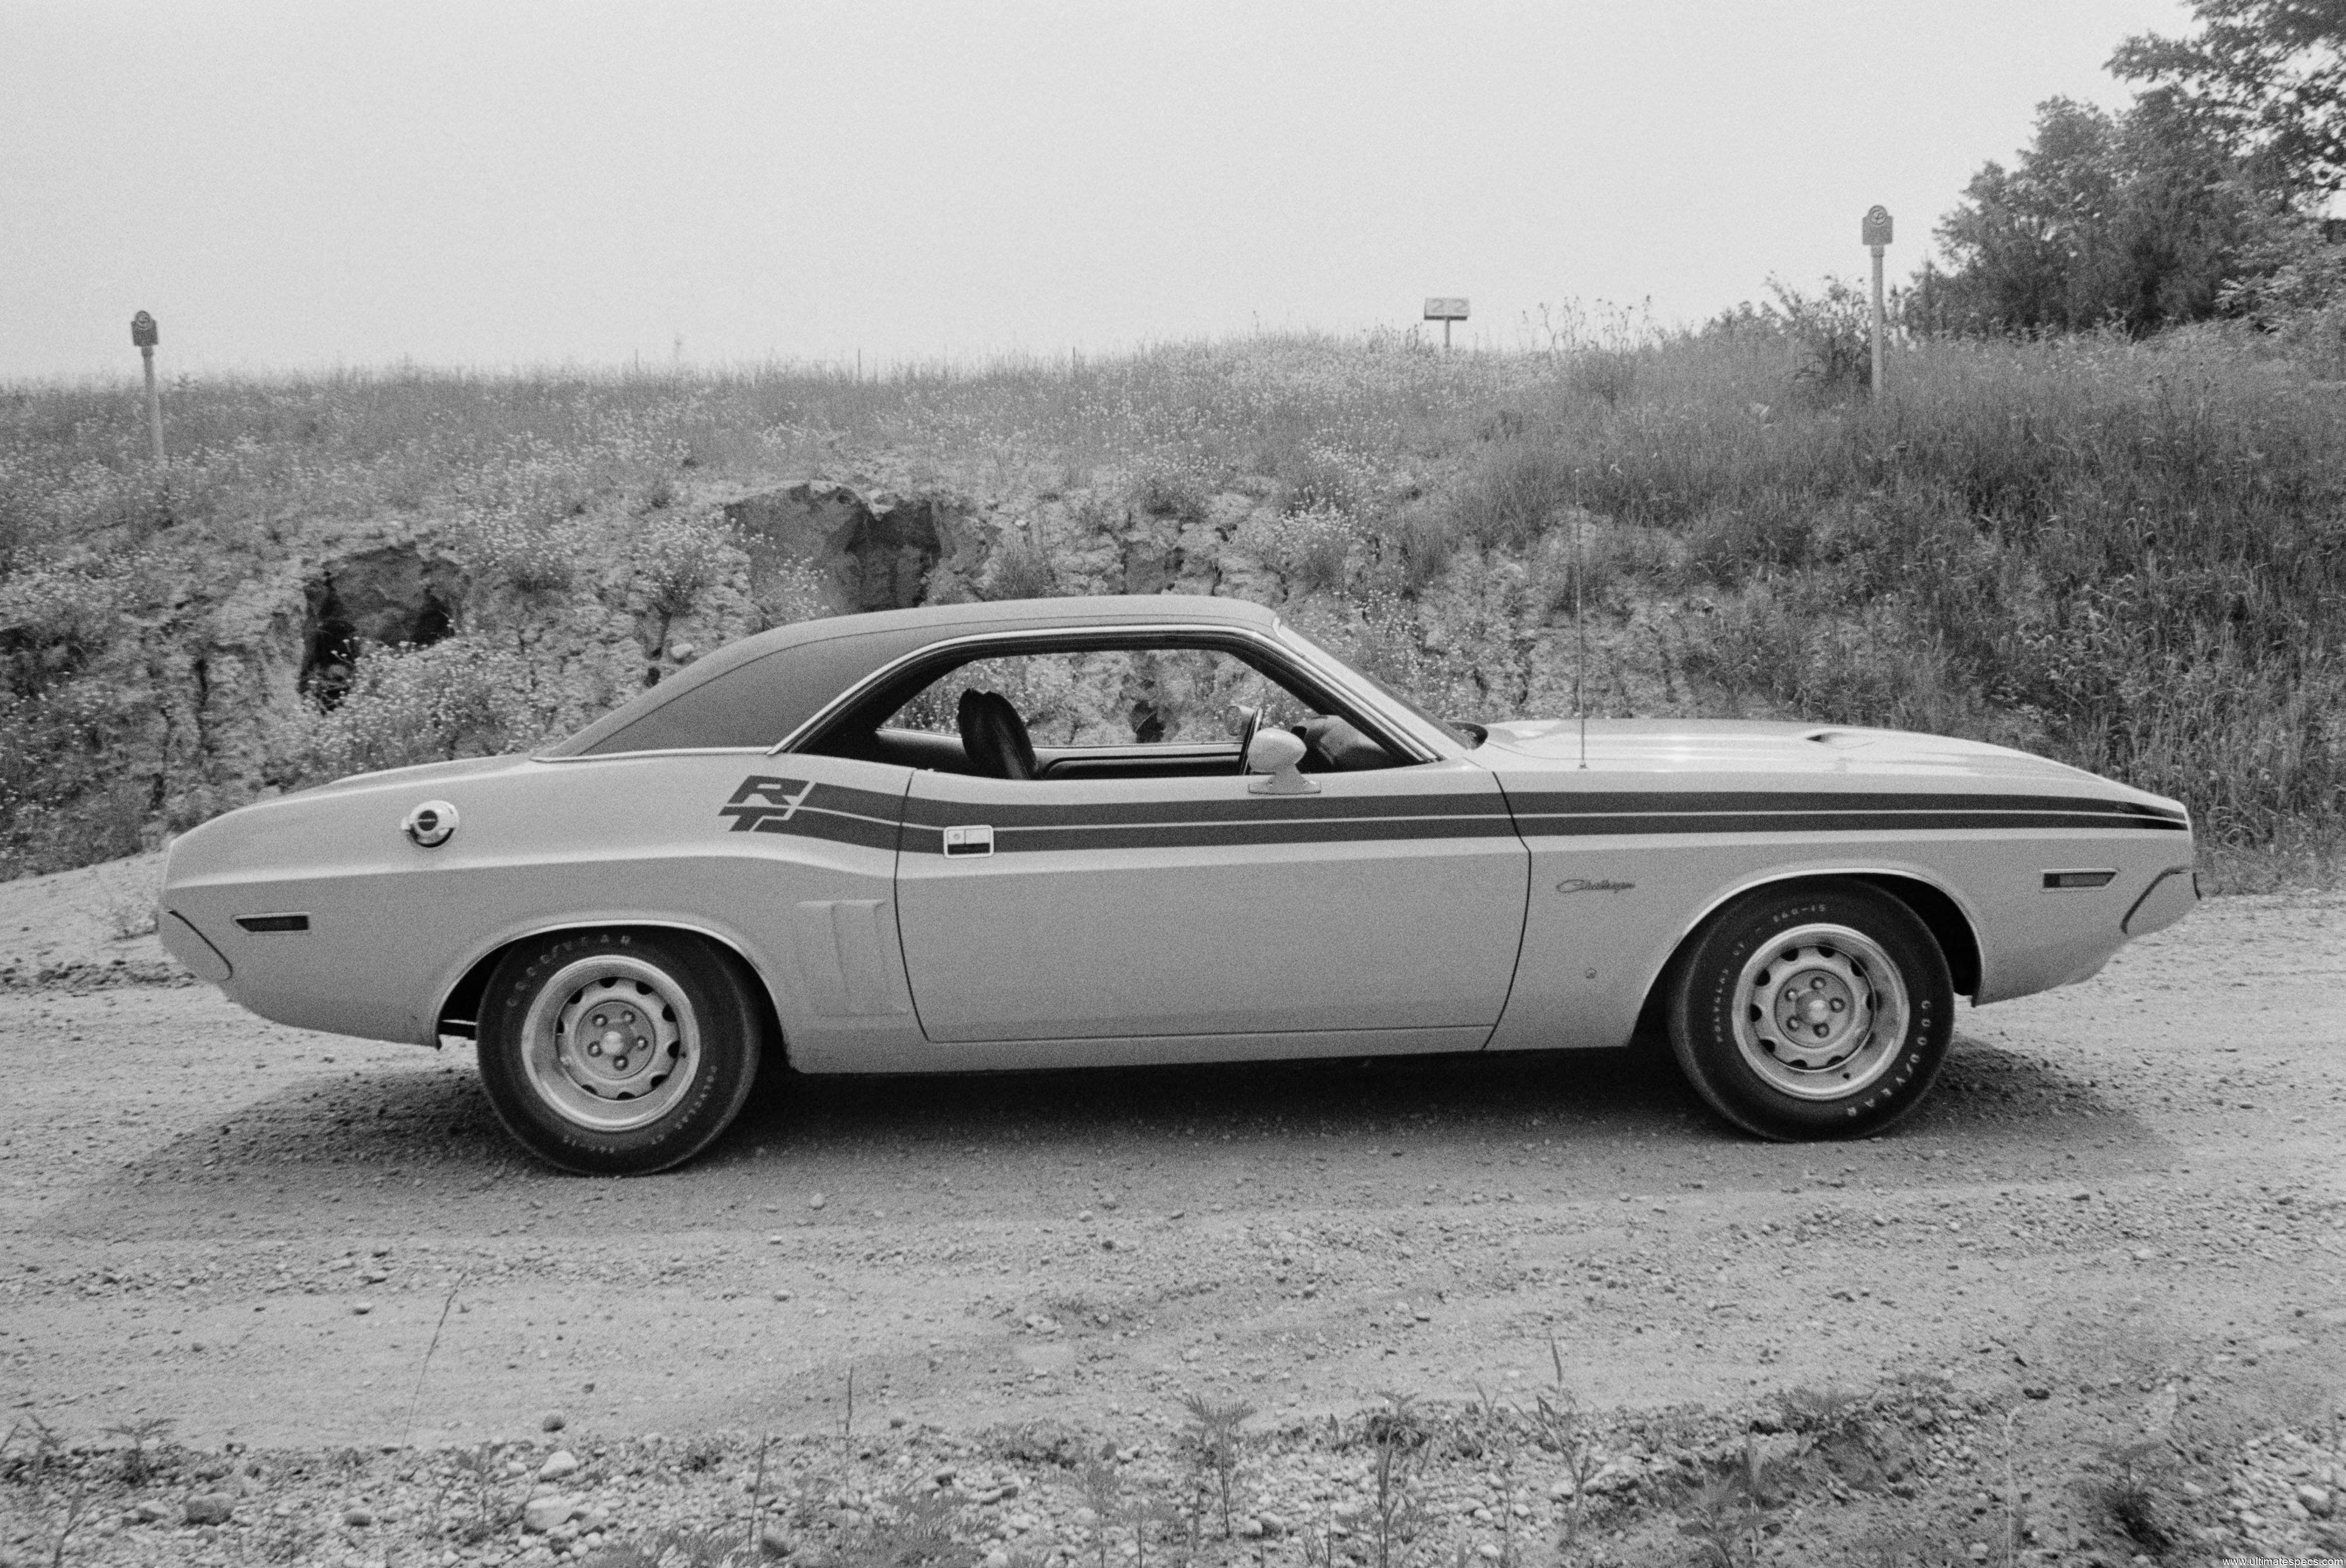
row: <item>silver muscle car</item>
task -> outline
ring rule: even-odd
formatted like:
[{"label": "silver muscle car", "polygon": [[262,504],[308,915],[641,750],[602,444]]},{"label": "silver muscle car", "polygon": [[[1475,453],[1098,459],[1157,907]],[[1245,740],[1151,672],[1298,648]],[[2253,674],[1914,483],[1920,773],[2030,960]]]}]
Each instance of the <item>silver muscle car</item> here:
[{"label": "silver muscle car", "polygon": [[1727,1121],[1765,1138],[1872,1135],[1923,1099],[1948,1048],[1957,993],[1980,1004],[2086,979],[2127,940],[2173,923],[2197,901],[2191,824],[2180,804],[2007,748],[1892,731],[1735,721],[1448,724],[1331,656],[1264,608],[1229,599],[1168,596],[961,605],[809,621],[738,641],[542,752],[362,775],[228,813],[176,840],[159,914],[170,951],[241,1005],[288,1025],[425,1044],[472,1038],[488,1097],[513,1135],[549,1162],[585,1173],[648,1173],[688,1159],[726,1129],[763,1064],[811,1073],[884,1073],[1625,1045],[1645,1018],[1664,1027],[1691,1087]]}]

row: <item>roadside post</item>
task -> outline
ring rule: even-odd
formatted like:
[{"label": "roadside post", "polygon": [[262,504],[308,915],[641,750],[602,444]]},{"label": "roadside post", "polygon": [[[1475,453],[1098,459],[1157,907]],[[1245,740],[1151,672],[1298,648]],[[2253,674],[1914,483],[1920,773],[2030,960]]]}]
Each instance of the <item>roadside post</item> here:
[{"label": "roadside post", "polygon": [[1885,249],[1892,240],[1892,219],[1884,207],[1877,203],[1865,213],[1862,228],[1862,241],[1871,249],[1872,275],[1871,388],[1872,396],[1878,400],[1884,392],[1884,332],[1885,320],[1883,269]]},{"label": "roadside post", "polygon": [[1423,317],[1425,321],[1442,321],[1444,329],[1443,344],[1446,352],[1451,347],[1451,322],[1468,320],[1468,299],[1462,297],[1430,297],[1425,300]]},{"label": "roadside post", "polygon": [[153,460],[159,469],[166,462],[159,400],[155,368],[155,351],[159,340],[158,322],[148,311],[141,310],[135,314],[131,325],[132,341],[142,354],[146,404],[150,432]]}]

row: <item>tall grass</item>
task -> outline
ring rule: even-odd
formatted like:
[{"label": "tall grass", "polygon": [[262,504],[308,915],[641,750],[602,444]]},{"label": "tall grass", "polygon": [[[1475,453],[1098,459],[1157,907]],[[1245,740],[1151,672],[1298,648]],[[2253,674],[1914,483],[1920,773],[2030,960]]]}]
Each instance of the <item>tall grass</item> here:
[{"label": "tall grass", "polygon": [[2191,801],[2218,842],[2270,842],[2309,822],[2337,824],[2346,769],[2346,405],[2268,361],[2220,341],[2143,345],[2089,340],[2045,344],[1933,343],[1904,358],[1892,398],[1759,411],[1776,353],[1739,343],[1684,342],[1655,355],[1664,394],[1618,410],[1559,402],[1542,442],[1484,465],[1511,478],[1492,511],[1536,484],[1602,514],[1682,533],[1688,579],[1740,592],[1711,649],[1711,667],[1731,691],[1762,695],[1824,719],[1910,724],[2008,739]]},{"label": "tall grass", "polygon": [[[1489,680],[1480,649],[1426,628],[1449,596],[1477,596],[1468,634],[1521,648],[1570,601],[1562,544],[1574,528],[1607,579],[1588,600],[1617,617],[1640,603],[1682,609],[1693,702],[1711,709],[1927,728],[2017,744],[2188,800],[2218,844],[2335,847],[2346,819],[2346,403],[2261,342],[2207,332],[2132,341],[1907,342],[1892,359],[1892,395],[1875,404],[1850,385],[1793,311],[1740,317],[1700,333],[1557,334],[1538,352],[1443,354],[1402,337],[1264,339],[1161,347],[1109,361],[903,367],[875,380],[786,365],[668,374],[381,372],[174,384],[166,394],[173,462],[164,483],[147,469],[133,385],[0,387],[0,816],[26,809],[76,855],[131,846],[165,790],[126,781],[113,757],[139,705],[137,669],[167,670],[207,603],[344,520],[406,519],[431,530],[520,616],[575,591],[574,521],[591,513],[638,517],[651,613],[733,567],[675,518],[709,492],[821,474],[954,488],[1019,509],[1068,492],[1099,528],[1116,514],[1198,524],[1218,494],[1243,494],[1259,521],[1233,537],[1391,673],[1471,667],[1484,718],[1545,697]],[[384,670],[338,732],[349,757],[399,754],[412,691]],[[1065,565],[1028,542],[996,562],[980,592],[1064,592]],[[433,714],[425,750],[479,727],[464,714]]]}]

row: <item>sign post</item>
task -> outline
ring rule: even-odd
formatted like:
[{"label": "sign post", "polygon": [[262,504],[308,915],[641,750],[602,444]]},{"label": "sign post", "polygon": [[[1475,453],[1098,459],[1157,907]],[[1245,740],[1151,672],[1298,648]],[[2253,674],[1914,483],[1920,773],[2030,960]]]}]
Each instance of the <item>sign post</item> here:
[{"label": "sign post", "polygon": [[1443,342],[1446,352],[1451,347],[1451,322],[1468,320],[1468,300],[1462,297],[1430,297],[1425,300],[1423,317],[1425,321],[1442,321],[1444,330]]},{"label": "sign post", "polygon": [[160,468],[166,462],[159,401],[154,364],[155,350],[159,339],[158,322],[148,311],[141,310],[136,313],[131,322],[132,341],[141,351],[144,372],[145,393],[154,462]]},{"label": "sign post", "polygon": [[1884,391],[1884,318],[1883,254],[1892,237],[1892,219],[1884,207],[1876,203],[1864,216],[1862,227],[1862,242],[1870,248],[1872,262],[1872,395],[1878,400]]}]

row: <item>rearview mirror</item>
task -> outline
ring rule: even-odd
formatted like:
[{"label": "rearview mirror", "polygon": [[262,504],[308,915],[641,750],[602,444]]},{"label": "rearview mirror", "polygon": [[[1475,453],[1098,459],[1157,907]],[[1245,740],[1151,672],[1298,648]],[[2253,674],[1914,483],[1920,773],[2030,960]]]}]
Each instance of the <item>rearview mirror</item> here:
[{"label": "rearview mirror", "polygon": [[1264,775],[1249,784],[1250,792],[1260,794],[1290,795],[1319,792],[1319,786],[1300,774],[1297,768],[1307,753],[1304,741],[1285,729],[1266,728],[1258,732],[1248,750],[1245,761],[1248,773]]}]

